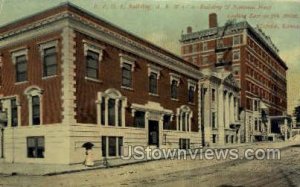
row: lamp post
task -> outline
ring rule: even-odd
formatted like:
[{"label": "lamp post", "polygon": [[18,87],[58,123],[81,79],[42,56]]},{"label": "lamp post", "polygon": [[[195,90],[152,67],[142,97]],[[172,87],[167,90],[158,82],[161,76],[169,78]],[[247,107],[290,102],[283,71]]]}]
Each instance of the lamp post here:
[{"label": "lamp post", "polygon": [[7,124],[7,112],[5,111],[0,111],[0,122],[1,138],[1,158],[4,158],[4,134],[5,124]]}]

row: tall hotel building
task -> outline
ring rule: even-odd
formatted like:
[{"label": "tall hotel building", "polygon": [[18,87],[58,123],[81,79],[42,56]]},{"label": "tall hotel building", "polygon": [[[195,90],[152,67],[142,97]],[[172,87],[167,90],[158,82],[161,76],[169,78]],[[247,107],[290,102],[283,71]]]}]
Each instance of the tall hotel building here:
[{"label": "tall hotel building", "polygon": [[187,27],[187,32],[182,34],[181,39],[181,54],[184,59],[194,65],[196,65],[201,69],[214,69],[222,68],[232,72],[241,89],[240,96],[240,103],[243,119],[245,122],[245,126],[241,128],[246,142],[263,140],[269,138],[268,135],[279,132],[278,124],[273,124],[265,119],[265,114],[272,116],[280,116],[285,114],[287,110],[287,89],[286,72],[288,68],[284,61],[279,56],[279,51],[272,42],[270,37],[265,35],[261,29],[252,27],[247,21],[237,22],[229,21],[223,26],[218,26],[216,13],[209,14],[209,28],[201,31],[192,31],[192,27]]}]

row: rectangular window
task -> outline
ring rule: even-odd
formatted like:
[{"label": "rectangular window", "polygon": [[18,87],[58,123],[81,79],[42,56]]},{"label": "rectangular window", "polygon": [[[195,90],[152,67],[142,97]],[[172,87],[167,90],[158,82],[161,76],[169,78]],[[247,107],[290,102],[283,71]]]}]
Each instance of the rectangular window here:
[{"label": "rectangular window", "polygon": [[216,112],[212,112],[212,128],[216,128]]},{"label": "rectangular window", "polygon": [[105,125],[105,99],[106,98],[102,97],[101,108],[101,124],[104,125]]},{"label": "rectangular window", "polygon": [[241,42],[241,37],[239,34],[238,36],[234,36],[233,39],[233,45],[239,45]]},{"label": "rectangular window", "polygon": [[194,86],[190,86],[189,88],[188,95],[188,102],[190,103],[194,103],[194,94],[195,90]]},{"label": "rectangular window", "polygon": [[16,82],[22,82],[27,81],[27,64],[26,55],[22,55],[17,57],[16,58]]},{"label": "rectangular window", "polygon": [[217,142],[217,135],[215,134],[213,134],[212,139],[213,139],[212,142],[215,143]]},{"label": "rectangular window", "polygon": [[122,69],[122,86],[123,86],[127,87],[132,88],[132,65],[130,64],[124,63]]},{"label": "rectangular window", "polygon": [[233,51],[233,58],[232,56],[233,61],[237,61],[240,60],[240,51],[239,50],[237,51]]},{"label": "rectangular window", "polygon": [[[102,141],[102,149],[101,147],[102,152],[102,156],[105,157],[111,157],[120,156],[122,155],[123,137],[119,137],[109,136],[111,137],[105,136],[103,136],[101,137]],[[108,151],[108,152],[106,151],[107,149]]]},{"label": "rectangular window", "polygon": [[188,139],[180,138],[179,141],[179,149],[190,149],[190,139]]},{"label": "rectangular window", "polygon": [[208,62],[208,56],[203,56],[202,59],[202,64],[207,64]]},{"label": "rectangular window", "polygon": [[177,99],[177,89],[178,81],[174,80],[172,80],[171,87],[171,98],[173,99]]},{"label": "rectangular window", "polygon": [[187,130],[186,125],[186,113],[183,113],[182,116],[182,131],[186,131]]},{"label": "rectangular window", "polygon": [[208,50],[208,46],[207,42],[203,42],[202,45],[202,50],[204,51]]},{"label": "rectangular window", "polygon": [[166,130],[172,130],[171,121],[171,116],[169,115],[164,115],[163,120],[163,129]]},{"label": "rectangular window", "polygon": [[123,101],[119,100],[118,109],[118,126],[122,126],[122,109],[123,105],[122,107],[122,102]]},{"label": "rectangular window", "polygon": [[214,102],[216,100],[216,96],[215,89],[212,89],[212,101]]},{"label": "rectangular window", "polygon": [[149,78],[149,92],[153,94],[157,94],[157,74],[153,72],[151,72]]},{"label": "rectangular window", "polygon": [[115,126],[115,118],[116,116],[115,111],[116,113],[115,108],[115,99],[109,99],[108,102],[108,122],[109,124],[107,125],[114,126]]},{"label": "rectangular window", "polygon": [[32,96],[32,124],[35,125],[39,125],[40,123],[40,100],[39,96]]},{"label": "rectangular window", "polygon": [[11,102],[11,123],[12,127],[14,127],[18,126],[18,108],[16,99],[12,99]]},{"label": "rectangular window", "polygon": [[44,141],[44,137],[28,137],[27,140],[27,157],[30,158],[44,158],[45,145]]},{"label": "rectangular window", "polygon": [[108,137],[109,149],[109,156],[116,156],[117,155],[116,151],[117,153],[116,148],[117,148],[116,145],[116,140],[117,142],[116,137]]},{"label": "rectangular window", "polygon": [[86,60],[86,76],[90,78],[97,79],[99,78],[99,54],[90,50],[87,51]]},{"label": "rectangular window", "polygon": [[102,142],[102,148],[101,146],[102,153],[102,157],[106,157],[107,153],[106,152],[106,146],[107,148],[106,139],[107,137],[106,136],[102,136],[101,138]]},{"label": "rectangular window", "polygon": [[135,113],[134,122],[134,127],[143,128],[145,127],[145,112],[140,111],[136,111]]},{"label": "rectangular window", "polygon": [[45,77],[55,75],[57,74],[57,60],[56,51],[56,47],[49,47],[51,48],[44,49],[44,53],[43,66],[43,76]]},{"label": "rectangular window", "polygon": [[223,61],[223,53],[218,53],[217,56],[216,62],[218,63],[222,63]]}]

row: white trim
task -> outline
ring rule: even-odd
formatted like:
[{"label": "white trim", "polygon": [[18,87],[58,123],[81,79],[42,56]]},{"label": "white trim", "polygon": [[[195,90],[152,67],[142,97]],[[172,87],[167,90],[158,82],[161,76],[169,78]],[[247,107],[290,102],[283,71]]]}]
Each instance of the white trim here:
[{"label": "white trim", "polygon": [[[113,88],[109,88],[111,89],[108,89],[104,92],[98,92],[97,97],[96,103],[97,105],[97,124],[101,126],[102,125],[106,126],[107,127],[125,127],[125,110],[127,106],[127,98],[123,96],[122,95],[119,91]],[[108,100],[110,99],[114,99],[115,101],[115,126],[110,126],[108,123]],[[101,112],[101,105],[104,101],[105,105],[105,109],[104,110],[105,116],[105,120],[104,124],[101,124],[102,119],[100,118],[102,117]],[[122,102],[121,115],[120,117],[119,115],[119,104],[120,100]],[[121,120],[122,124],[119,124],[119,118],[121,118]],[[102,99],[103,97],[104,99],[104,100]]]},{"label": "white trim", "polygon": [[[57,48],[58,44],[58,39],[54,39],[56,40],[49,41],[42,43],[39,44],[39,48],[41,56],[43,57],[44,55],[44,50],[52,47],[55,47],[57,53],[58,51],[58,46]],[[42,60],[43,62],[43,59]]]},{"label": "white trim", "polygon": [[159,67],[151,64],[146,65],[148,66],[148,76],[152,75],[150,74],[153,73],[157,74],[157,79],[161,78],[160,77],[160,71],[163,69]]},{"label": "white trim", "polygon": [[120,67],[123,68],[124,63],[126,63],[130,65],[131,65],[131,71],[133,72],[135,68],[135,65],[136,59],[130,56],[120,53],[119,55],[120,59]]},{"label": "white trim", "polygon": [[25,55],[26,61],[28,61],[28,48],[22,48],[24,49],[19,49],[12,51],[11,52],[11,56],[13,64],[16,65],[16,59],[17,57]]},{"label": "white trim", "polygon": [[32,108],[32,97],[34,96],[38,96],[39,98],[40,116],[40,124],[36,124],[38,125],[42,125],[43,123],[43,100],[42,98],[43,90],[37,86],[31,86],[27,88],[26,88],[24,92],[24,93],[27,97],[28,101],[28,107],[29,125],[31,126],[33,125],[33,121],[32,117],[33,113]]},{"label": "white trim", "polygon": [[180,80],[181,76],[177,74],[173,73],[169,73],[170,77],[170,85],[172,85],[172,81],[174,80],[177,81],[177,88],[179,86],[180,82]]},{"label": "white trim", "polygon": [[98,61],[101,62],[103,58],[103,52],[105,48],[104,46],[100,45],[90,41],[85,40],[81,41],[83,42],[84,48],[84,55],[86,58],[88,50],[95,52],[99,54],[99,58]]}]

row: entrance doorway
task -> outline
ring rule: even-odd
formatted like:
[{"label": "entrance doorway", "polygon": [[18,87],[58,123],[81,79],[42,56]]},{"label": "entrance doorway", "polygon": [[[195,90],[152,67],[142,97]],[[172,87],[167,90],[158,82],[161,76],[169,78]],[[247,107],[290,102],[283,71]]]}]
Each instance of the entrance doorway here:
[{"label": "entrance doorway", "polygon": [[158,147],[159,147],[159,125],[158,121],[155,121],[149,120],[149,133],[148,131],[149,135],[148,133],[149,141],[149,145],[154,145]]}]

